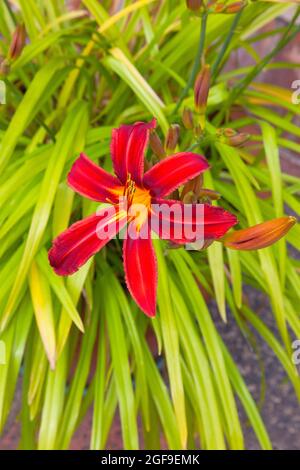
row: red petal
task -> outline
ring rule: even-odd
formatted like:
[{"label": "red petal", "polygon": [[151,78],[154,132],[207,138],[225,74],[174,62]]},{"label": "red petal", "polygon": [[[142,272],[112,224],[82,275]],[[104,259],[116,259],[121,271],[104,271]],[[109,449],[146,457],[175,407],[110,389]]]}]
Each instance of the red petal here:
[{"label": "red petal", "polygon": [[119,194],[122,194],[122,185],[118,179],[98,166],[85,155],[81,154],[79,158],[74,163],[68,175],[68,183],[70,187],[80,194],[95,201],[104,202],[118,202]]},{"label": "red petal", "polygon": [[[97,252],[125,226],[127,220],[126,213],[119,211],[118,206],[110,206],[102,209],[96,214],[90,216],[74,224],[68,229],[61,234],[54,240],[53,245],[48,254],[50,264],[58,275],[69,275],[75,272],[92,256]],[[118,220],[116,223],[116,216]]]},{"label": "red petal", "polygon": [[133,239],[128,235],[123,244],[123,253],[125,274],[128,290],[135,301],[146,315],[150,317],[154,317],[156,312],[157,275],[157,261],[152,242],[150,230],[148,229],[147,238],[141,238]]},{"label": "red petal", "polygon": [[206,204],[184,204],[179,201],[152,198],[151,229],[157,233],[161,238],[170,240],[178,244],[190,243],[203,238],[203,240],[212,239],[217,239],[223,236],[231,227],[237,223],[236,217],[232,214],[219,207],[213,206]]},{"label": "red petal", "polygon": [[205,239],[218,239],[222,237],[229,229],[238,223],[237,217],[224,209],[220,207],[214,206],[208,204],[204,204],[204,221]]},{"label": "red petal", "polygon": [[165,196],[169,194],[184,183],[198,175],[209,168],[209,164],[203,156],[193,153],[187,152],[183,152],[166,158],[162,160],[145,173],[143,183],[146,188],[151,190],[151,193],[155,196]]},{"label": "red petal", "polygon": [[130,173],[131,177],[137,184],[141,184],[144,170],[144,155],[148,142],[150,129],[156,128],[156,120],[154,119],[149,123],[144,123],[140,122],[133,125],[123,125],[116,129],[113,128],[111,144],[111,152],[115,173],[123,184],[125,184],[127,178],[127,174]]}]

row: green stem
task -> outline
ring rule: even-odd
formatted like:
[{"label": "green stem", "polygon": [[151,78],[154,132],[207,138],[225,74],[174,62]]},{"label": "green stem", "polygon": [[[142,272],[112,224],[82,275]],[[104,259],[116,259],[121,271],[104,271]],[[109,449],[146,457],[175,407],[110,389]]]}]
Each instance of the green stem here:
[{"label": "green stem", "polygon": [[261,72],[274,56],[278,54],[283,47],[293,39],[300,30],[300,26],[295,29],[291,34],[289,34],[294,25],[294,24],[298,17],[300,12],[300,8],[298,8],[289,26],[272,52],[267,55],[264,59],[251,70],[247,76],[242,79],[238,85],[233,89],[229,98],[229,108],[233,103],[247,87],[260,72]]},{"label": "green stem", "polygon": [[184,89],[174,110],[173,114],[176,114],[188,93],[190,88],[195,80],[198,70],[199,72],[202,57],[204,49],[205,41],[206,29],[208,13],[204,12],[201,19],[201,26],[198,49],[195,60],[190,76]]},{"label": "green stem", "polygon": [[[275,48],[258,64],[233,88],[228,99],[228,103],[225,110],[229,110],[232,105],[254,79],[265,67],[272,59],[275,56],[298,34],[300,30],[300,26],[297,27],[291,32],[298,17],[300,13],[300,6],[296,11],[296,12],[290,24],[283,35]],[[224,116],[224,110],[222,109],[214,119],[214,125],[217,127],[221,125],[222,120]]]},{"label": "green stem", "polygon": [[[55,143],[56,141],[55,135],[53,132],[43,120],[37,116],[36,116],[34,120],[35,121],[41,126],[43,127],[48,134],[51,140]],[[23,95],[18,89],[11,81],[6,78],[3,78],[3,79],[5,83],[12,91],[15,95],[17,99],[21,101],[23,97]]]},{"label": "green stem", "polygon": [[212,79],[211,80],[212,84],[215,81],[218,70],[221,63],[222,62],[229,45],[234,34],[239,21],[242,15],[243,11],[243,9],[236,14],[234,19],[231,25],[230,29],[221,49],[212,67],[211,72]]}]

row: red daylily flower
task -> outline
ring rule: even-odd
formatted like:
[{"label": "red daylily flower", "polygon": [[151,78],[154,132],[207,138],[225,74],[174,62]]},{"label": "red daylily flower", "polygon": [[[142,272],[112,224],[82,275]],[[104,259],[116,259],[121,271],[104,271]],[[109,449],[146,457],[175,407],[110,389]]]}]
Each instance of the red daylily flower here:
[{"label": "red daylily flower", "polygon": [[[181,227],[190,229],[202,225],[204,240],[219,239],[237,222],[236,217],[223,209],[206,204],[192,204],[188,215],[181,221],[173,211],[159,212],[156,208],[163,204],[168,208],[175,204],[184,211],[185,206],[182,202],[163,199],[180,186],[210,167],[203,156],[189,152],[183,152],[163,159],[144,174],[144,158],[150,132],[157,124],[154,119],[150,123],[137,123],[133,125],[123,125],[112,132],[111,152],[115,176],[108,173],[82,154],[74,163],[68,177],[68,184],[81,195],[99,202],[109,202],[111,206],[100,209],[97,213],[74,224],[55,239],[49,253],[49,262],[58,275],[69,275],[75,272],[93,255],[97,252],[125,226],[127,233],[123,245],[123,254],[126,282],[131,295],[147,316],[154,317],[156,310],[157,273],[157,262],[151,238],[151,230],[155,230],[161,238],[167,238],[174,243],[189,243],[196,240],[184,235],[177,236],[177,229]],[[137,215],[130,210],[135,205],[141,206],[145,209]],[[196,216],[198,206],[202,207],[202,217],[200,223]],[[170,229],[167,235],[160,222],[165,222]],[[126,197],[126,206],[119,200]]]}]

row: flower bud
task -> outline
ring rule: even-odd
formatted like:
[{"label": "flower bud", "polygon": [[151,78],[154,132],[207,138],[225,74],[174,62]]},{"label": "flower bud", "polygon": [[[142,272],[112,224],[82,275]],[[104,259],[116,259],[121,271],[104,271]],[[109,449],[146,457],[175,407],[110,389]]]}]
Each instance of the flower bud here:
[{"label": "flower bud", "polygon": [[196,13],[200,11],[202,6],[203,6],[203,0],[186,0],[186,2],[187,8]]},{"label": "flower bud", "polygon": [[214,2],[211,2],[208,4],[209,8],[212,8],[212,12],[215,13],[221,13],[223,12],[225,8],[225,4],[221,3],[214,5]]},{"label": "flower bud", "polygon": [[234,231],[225,235],[222,240],[223,243],[226,247],[237,250],[258,250],[270,246],[279,240],[288,233],[288,232],[296,222],[296,218],[290,216],[288,217],[283,217],[271,220],[245,229]]},{"label": "flower bud", "polygon": [[176,147],[179,139],[180,130],[180,126],[178,124],[174,124],[172,125],[171,125],[168,131],[165,142],[165,147],[166,151],[171,151],[175,150]]},{"label": "flower bud", "polygon": [[149,140],[150,147],[153,152],[159,159],[163,159],[166,155],[163,144],[162,144],[161,140],[156,132],[157,131],[152,130],[150,133]]},{"label": "flower bud", "polygon": [[226,13],[231,14],[236,13],[243,9],[246,6],[247,2],[247,1],[243,0],[245,1],[239,1],[231,4],[227,6],[225,6],[225,8],[222,13]]},{"label": "flower bud", "polygon": [[216,200],[220,199],[221,195],[216,191],[208,189],[202,188],[199,190],[198,197],[198,198],[202,198],[210,200]]},{"label": "flower bud", "polygon": [[193,192],[191,191],[181,195],[181,197],[180,198],[184,205],[185,204],[190,204],[197,203],[197,198]]},{"label": "flower bud", "polygon": [[194,127],[194,118],[192,110],[188,108],[184,108],[182,115],[182,120],[183,124],[186,129],[193,129]]},{"label": "flower bud", "polygon": [[224,128],[221,133],[225,136],[227,137],[231,137],[237,135],[237,133],[234,129],[228,128]]},{"label": "flower bud", "polygon": [[228,137],[227,141],[228,145],[232,146],[233,147],[241,147],[245,143],[251,138],[251,136],[250,134],[242,133],[237,133],[237,134],[230,137]]},{"label": "flower bud", "polygon": [[229,128],[220,128],[219,130],[218,128],[216,134],[219,140],[224,143],[233,147],[240,147],[251,138],[251,135],[246,133],[239,133],[233,129]]},{"label": "flower bud", "polygon": [[[195,126],[194,130],[194,134],[197,139],[198,137],[198,139],[203,137],[204,135],[204,127],[202,122],[199,123],[202,125],[199,125]],[[204,116],[203,118],[202,116],[201,121],[205,121]]]},{"label": "flower bud", "polygon": [[13,35],[11,43],[8,54],[8,59],[13,60],[17,59],[20,55],[25,45],[26,37],[26,32],[25,27],[23,24],[19,25],[18,25]]},{"label": "flower bud", "polygon": [[200,115],[204,115],[206,111],[208,97],[210,84],[210,66],[207,64],[203,66],[196,79],[194,89],[194,93],[195,109]]},{"label": "flower bud", "polygon": [[184,186],[181,193],[181,199],[183,200],[187,194],[193,193],[192,194],[197,198],[202,187],[203,181],[203,175],[201,174],[195,178],[187,182]]}]

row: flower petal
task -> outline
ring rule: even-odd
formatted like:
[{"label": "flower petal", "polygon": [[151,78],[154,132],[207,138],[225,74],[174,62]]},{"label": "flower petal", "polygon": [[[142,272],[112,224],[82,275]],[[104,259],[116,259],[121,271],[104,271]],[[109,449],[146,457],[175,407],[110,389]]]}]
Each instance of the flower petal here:
[{"label": "flower petal", "polygon": [[238,223],[237,217],[224,209],[220,207],[214,206],[208,204],[204,204],[204,231],[205,239],[218,239],[222,237],[229,229]]},{"label": "flower petal", "polygon": [[200,240],[218,239],[224,235],[231,227],[237,223],[236,217],[222,208],[205,204],[183,204],[182,202],[174,200],[167,200],[153,197],[151,209],[151,229],[157,233],[160,238],[167,239],[179,244],[190,243]]},{"label": "flower petal", "polygon": [[182,152],[164,159],[155,165],[145,173],[143,183],[146,188],[151,190],[152,195],[161,197],[166,196],[183,184],[190,180],[209,168],[209,165],[205,158],[201,155],[189,152]]},{"label": "flower petal", "polygon": [[137,184],[141,184],[144,170],[144,158],[145,152],[148,142],[150,129],[156,128],[156,120],[154,119],[149,123],[138,122],[133,125],[123,125],[113,130],[111,144],[111,152],[115,173],[123,184],[125,184],[128,173],[130,173],[131,177]]},{"label": "flower petal", "polygon": [[80,194],[90,199],[101,202],[110,202],[117,203],[120,195],[123,195],[123,189],[119,180],[114,176],[107,172],[97,165],[82,153],[73,165],[68,175],[68,183],[71,188]]},{"label": "flower petal", "polygon": [[121,211],[118,206],[110,206],[102,209],[96,214],[90,216],[74,224],[68,229],[62,233],[54,240],[53,245],[48,254],[50,264],[58,275],[69,275],[75,272],[92,256],[97,252],[124,227],[127,221],[127,215],[125,211]]},{"label": "flower petal", "polygon": [[[123,249],[123,254],[126,283],[132,297],[146,315],[150,317],[154,317],[156,312],[157,278],[157,261],[152,242],[150,230],[147,230],[147,238],[138,237],[134,240],[130,235],[131,230],[129,230],[128,237],[124,240]],[[140,233],[145,232],[143,229]]]}]

